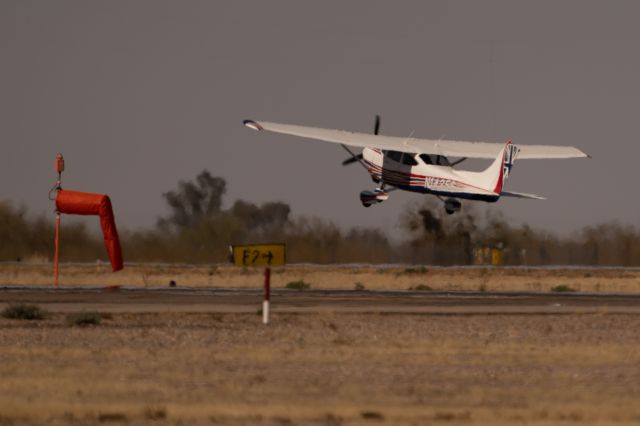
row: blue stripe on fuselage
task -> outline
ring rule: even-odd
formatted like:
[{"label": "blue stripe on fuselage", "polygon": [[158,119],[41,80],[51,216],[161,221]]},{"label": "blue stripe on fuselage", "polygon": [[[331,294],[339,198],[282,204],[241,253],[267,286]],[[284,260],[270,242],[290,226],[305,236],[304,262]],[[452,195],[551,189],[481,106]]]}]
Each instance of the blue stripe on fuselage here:
[{"label": "blue stripe on fuselage", "polygon": [[[496,195],[476,194],[472,193],[437,191],[428,189],[424,186],[425,178],[410,177],[410,175],[404,172],[390,170],[382,168],[374,163],[365,160],[365,162],[370,168],[369,172],[373,177],[397,188],[410,192],[448,197],[487,202],[496,202],[500,197]],[[411,185],[411,181],[416,182]]]},{"label": "blue stripe on fuselage", "polygon": [[492,202],[496,202],[501,197],[491,195],[477,194],[460,192],[456,192],[434,191],[424,187],[419,186],[401,185],[396,185],[390,184],[401,190],[423,194],[428,194],[440,196],[457,198],[477,201]]}]

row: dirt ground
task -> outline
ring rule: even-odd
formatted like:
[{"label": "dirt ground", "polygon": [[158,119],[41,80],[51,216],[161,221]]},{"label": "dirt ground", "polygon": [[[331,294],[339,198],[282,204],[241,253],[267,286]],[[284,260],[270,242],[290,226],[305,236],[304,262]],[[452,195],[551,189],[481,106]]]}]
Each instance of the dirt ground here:
[{"label": "dirt ground", "polygon": [[[0,290],[0,309],[13,302],[34,302],[50,312],[43,320],[0,319],[0,425],[164,424],[169,425],[391,425],[630,424],[640,424],[640,315],[636,295],[599,295],[605,292],[638,293],[639,270],[568,270],[400,268],[294,266],[274,271],[273,286],[279,290],[288,282],[302,279],[313,286],[310,292],[276,290],[271,325],[262,326],[258,312],[260,294],[261,272],[222,267],[166,266],[129,266],[123,273],[109,274],[103,265],[63,265],[62,282],[65,287],[127,285],[133,290],[112,292],[96,290],[21,290],[20,286],[51,284],[49,265],[0,264],[0,286],[13,286]],[[104,314],[99,326],[71,325],[68,315],[92,309]],[[539,292],[529,296],[516,296],[503,308],[497,290]],[[203,288],[175,293],[144,287],[165,286],[172,278],[183,287]],[[567,285],[579,291],[568,298],[548,291],[555,285]],[[359,282],[366,289],[339,293],[312,289],[352,289]],[[405,292],[421,283],[436,291]],[[399,300],[404,300],[406,311],[393,311]],[[241,291],[214,290],[229,287],[245,288]],[[378,288],[400,292],[368,292]],[[446,291],[462,292],[451,296]]]},{"label": "dirt ground", "polygon": [[329,312],[313,314],[274,314],[270,325],[263,327],[257,314],[187,313],[111,314],[99,326],[69,326],[64,314],[52,314],[40,321],[0,319],[0,424],[161,424],[350,425],[373,424],[410,425],[437,424],[612,424],[637,424],[640,420],[640,315],[464,315],[339,314]]},{"label": "dirt ground", "polygon": [[[314,288],[339,289],[353,289],[358,287],[370,290],[404,290],[421,286],[427,286],[435,291],[513,291],[546,292],[556,286],[563,285],[582,292],[609,292],[640,293],[640,269],[623,269],[557,268],[550,269],[473,267],[469,268],[443,268],[424,266],[344,266],[288,265],[284,267],[273,269],[272,284],[274,288],[283,287],[289,282],[303,280]],[[90,264],[62,264],[60,270],[60,285],[64,287],[124,285],[144,288],[149,287],[167,286],[173,280],[180,287],[207,287],[260,288],[263,281],[263,270],[237,268],[230,265],[126,265],[124,270],[111,274],[108,263]],[[0,264],[0,285],[53,285],[53,269],[51,264],[12,263]]]}]

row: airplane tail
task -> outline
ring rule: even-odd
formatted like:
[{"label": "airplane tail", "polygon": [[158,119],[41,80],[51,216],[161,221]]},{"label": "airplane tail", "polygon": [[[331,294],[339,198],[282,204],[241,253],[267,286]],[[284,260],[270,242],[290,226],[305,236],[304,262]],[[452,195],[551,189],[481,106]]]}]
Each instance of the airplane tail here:
[{"label": "airplane tail", "polygon": [[482,172],[479,173],[479,179],[482,183],[483,189],[489,190],[498,195],[502,193],[503,186],[510,173],[518,153],[519,149],[510,140],[506,142],[504,147],[489,167]]}]

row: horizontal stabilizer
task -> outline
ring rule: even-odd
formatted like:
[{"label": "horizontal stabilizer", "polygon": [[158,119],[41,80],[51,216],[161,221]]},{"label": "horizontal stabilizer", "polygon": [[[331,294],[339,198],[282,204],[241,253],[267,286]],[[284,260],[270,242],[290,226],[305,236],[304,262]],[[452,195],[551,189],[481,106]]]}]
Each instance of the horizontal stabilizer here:
[{"label": "horizontal stabilizer", "polygon": [[504,197],[508,197],[521,198],[529,199],[546,200],[546,198],[545,197],[534,194],[522,193],[516,192],[502,191],[500,195]]}]

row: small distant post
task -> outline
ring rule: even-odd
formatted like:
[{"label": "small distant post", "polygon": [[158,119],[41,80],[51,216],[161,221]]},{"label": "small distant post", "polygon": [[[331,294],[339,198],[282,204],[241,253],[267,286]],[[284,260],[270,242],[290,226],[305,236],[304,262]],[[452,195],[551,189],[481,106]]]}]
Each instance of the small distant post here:
[{"label": "small distant post", "polygon": [[263,298],[262,311],[262,321],[265,325],[269,323],[270,297],[270,279],[272,266],[283,266],[286,262],[286,250],[284,244],[267,244],[263,245],[233,245],[229,247],[230,251],[230,260],[234,265],[242,267],[256,267],[265,266],[264,275]]}]

